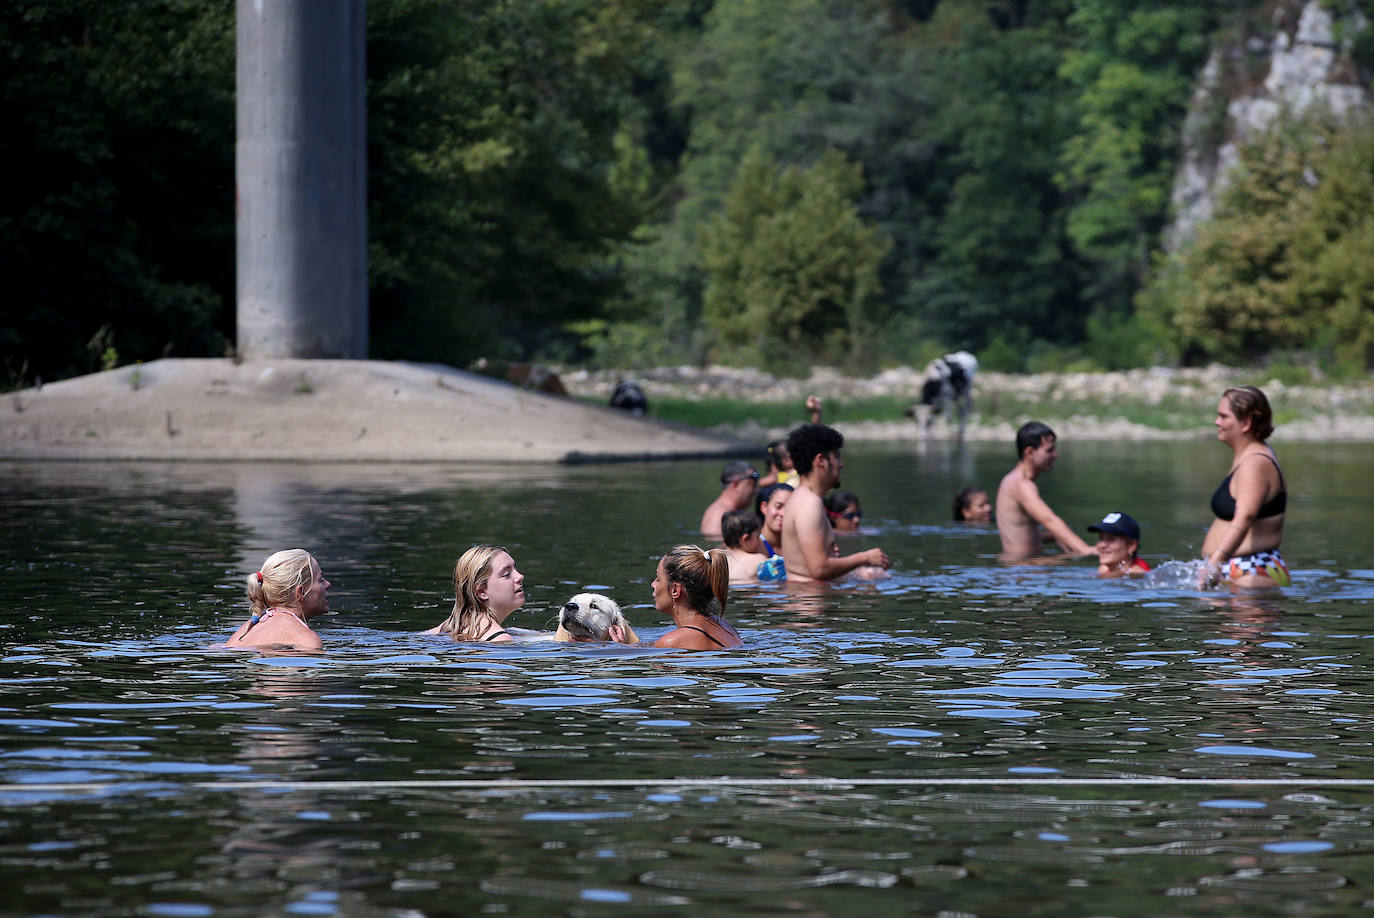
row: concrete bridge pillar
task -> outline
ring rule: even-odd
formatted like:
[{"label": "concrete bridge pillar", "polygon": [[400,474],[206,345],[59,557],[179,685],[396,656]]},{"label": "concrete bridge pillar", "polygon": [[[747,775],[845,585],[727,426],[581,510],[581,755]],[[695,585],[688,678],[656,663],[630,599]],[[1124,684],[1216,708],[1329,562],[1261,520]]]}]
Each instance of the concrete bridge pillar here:
[{"label": "concrete bridge pillar", "polygon": [[366,358],[368,330],[366,218],[365,0],[237,0],[237,349],[242,357]]}]

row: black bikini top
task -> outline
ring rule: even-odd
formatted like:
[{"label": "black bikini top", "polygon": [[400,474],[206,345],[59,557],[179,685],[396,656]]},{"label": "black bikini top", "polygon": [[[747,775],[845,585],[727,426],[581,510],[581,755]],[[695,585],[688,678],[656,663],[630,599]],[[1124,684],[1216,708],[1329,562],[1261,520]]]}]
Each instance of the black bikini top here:
[{"label": "black bikini top", "polygon": [[708,637],[712,641],[722,648],[727,646],[708,632],[703,629],[689,625],[680,625],[679,627],[683,629],[688,629],[696,631]]},{"label": "black bikini top", "polygon": [[483,642],[491,642],[496,640],[501,635],[505,635],[510,636],[508,631],[501,629],[480,640]]},{"label": "black bikini top", "polygon": [[[1223,480],[1211,498],[1211,509],[1216,517],[1226,522],[1234,519],[1236,508],[1235,498],[1230,494],[1229,487],[1235,471],[1234,468]],[[1280,478],[1280,491],[1258,509],[1257,518],[1262,519],[1285,514],[1287,494],[1282,472],[1275,458],[1266,451],[1261,454],[1274,464]]]}]

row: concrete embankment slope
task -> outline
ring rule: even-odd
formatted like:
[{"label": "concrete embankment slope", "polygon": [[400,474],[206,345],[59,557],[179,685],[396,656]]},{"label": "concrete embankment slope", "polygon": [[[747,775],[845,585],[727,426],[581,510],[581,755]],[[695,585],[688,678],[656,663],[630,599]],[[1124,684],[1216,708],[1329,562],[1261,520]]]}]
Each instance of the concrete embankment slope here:
[{"label": "concrete embankment slope", "polygon": [[7,394],[0,415],[0,458],[234,460],[423,461],[503,462],[518,461],[588,461],[740,455],[752,447],[730,437],[642,418],[566,398],[528,391],[500,381],[440,365],[358,360],[296,360],[162,359]]}]

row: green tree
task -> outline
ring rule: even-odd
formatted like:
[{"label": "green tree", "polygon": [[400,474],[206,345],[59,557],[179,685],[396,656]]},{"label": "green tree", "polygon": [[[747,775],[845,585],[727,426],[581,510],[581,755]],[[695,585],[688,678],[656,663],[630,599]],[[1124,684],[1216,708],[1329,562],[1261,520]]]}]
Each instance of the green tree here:
[{"label": "green tree", "polygon": [[372,337],[374,354],[464,362],[479,354],[525,356],[556,346],[562,321],[596,315],[602,301],[618,287],[610,257],[644,217],[644,202],[626,196],[627,183],[614,181],[617,137],[630,96],[638,50],[652,28],[641,18],[650,5],[639,0],[603,3],[586,0],[510,0],[454,4],[443,0],[392,0],[369,3],[369,144]]},{"label": "green tree", "polygon": [[1356,118],[1334,137],[1306,212],[1306,219],[1298,230],[1292,248],[1292,285],[1297,315],[1317,318],[1308,328],[1308,344],[1330,354],[1345,371],[1361,372],[1374,368],[1374,121],[1365,116]]},{"label": "green tree", "polygon": [[174,354],[221,354],[232,331],[234,204],[234,15],[231,1],[149,0],[132,6],[83,0],[13,0],[0,6],[0,106],[11,128],[0,135],[0,154],[11,173],[0,200],[0,248],[5,252],[6,308],[0,328],[0,369],[16,383],[21,375],[53,378],[96,369],[108,348],[125,361]]},{"label": "green tree", "polygon": [[1212,222],[1200,226],[1192,243],[1162,260],[1152,284],[1140,298],[1141,310],[1172,330],[1186,360],[1254,361],[1276,350],[1324,348],[1347,366],[1361,369],[1374,361],[1374,295],[1370,294],[1374,247],[1374,131],[1366,119],[1347,123],[1323,111],[1297,119],[1283,118],[1265,134],[1241,148],[1238,168]]},{"label": "green tree", "polygon": [[746,154],[722,211],[703,229],[702,254],[707,276],[704,307],[722,358],[753,362],[775,369],[793,368],[816,360],[859,361],[871,326],[874,299],[880,290],[878,268],[891,242],[861,218],[854,203],[863,186],[862,169],[837,151],[827,151],[814,167],[781,166],[771,157],[756,149]]},{"label": "green tree", "polygon": [[932,332],[950,345],[980,348],[996,337],[1024,345],[1035,339],[1071,340],[1082,335],[1084,321],[1076,299],[1080,276],[1067,252],[1061,198],[1053,182],[1060,147],[1068,132],[1056,46],[1059,27],[1053,18],[1003,30],[979,4],[942,5],[928,28],[941,38],[929,51],[942,92],[930,126],[944,148],[936,178],[947,190],[924,269],[911,285],[906,303]]},{"label": "green tree", "polygon": [[1124,312],[1149,270],[1149,256],[1167,219],[1169,199],[1179,148],[1180,134],[1194,76],[1207,56],[1210,36],[1220,12],[1228,5],[1208,0],[1182,0],[1152,5],[1125,0],[1078,0],[1068,22],[1073,44],[1063,56],[1061,74],[1076,90],[1076,131],[1063,148],[1059,184],[1073,196],[1066,227],[1077,253],[1088,265],[1086,301],[1108,311]]}]

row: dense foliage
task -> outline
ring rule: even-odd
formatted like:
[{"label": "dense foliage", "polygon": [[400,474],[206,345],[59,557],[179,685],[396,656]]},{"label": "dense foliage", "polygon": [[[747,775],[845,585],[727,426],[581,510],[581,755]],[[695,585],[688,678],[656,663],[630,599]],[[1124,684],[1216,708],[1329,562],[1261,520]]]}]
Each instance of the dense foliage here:
[{"label": "dense foliage", "polygon": [[1213,220],[1201,228],[1190,246],[1161,261],[1158,282],[1142,299],[1142,310],[1167,327],[1184,348],[1206,358],[1242,363],[1273,352],[1305,350],[1333,354],[1338,365],[1357,372],[1374,365],[1374,124],[1365,118],[1343,123],[1322,112],[1301,119],[1281,121],[1277,127],[1242,149],[1239,169]]},{"label": "dense foliage", "polygon": [[[369,260],[373,355],[465,363],[480,355],[627,364],[724,360],[803,370],[807,362],[920,362],[949,347],[975,348],[990,366],[1131,365],[1150,360],[1250,359],[1303,348],[1355,369],[1374,361],[1369,130],[1337,124],[1280,130],[1246,153],[1245,172],[1213,222],[1172,256],[1158,254],[1191,86],[1212,45],[1239,23],[1271,22],[1274,4],[1245,0],[592,0],[368,0]],[[234,317],[234,4],[229,0],[11,0],[0,7],[0,95],[11,124],[0,145],[15,175],[3,191],[0,231],[10,288],[0,328],[0,369],[10,384],[166,355],[220,355],[231,349]],[[1369,66],[1374,40],[1356,34],[1352,66]]]}]

